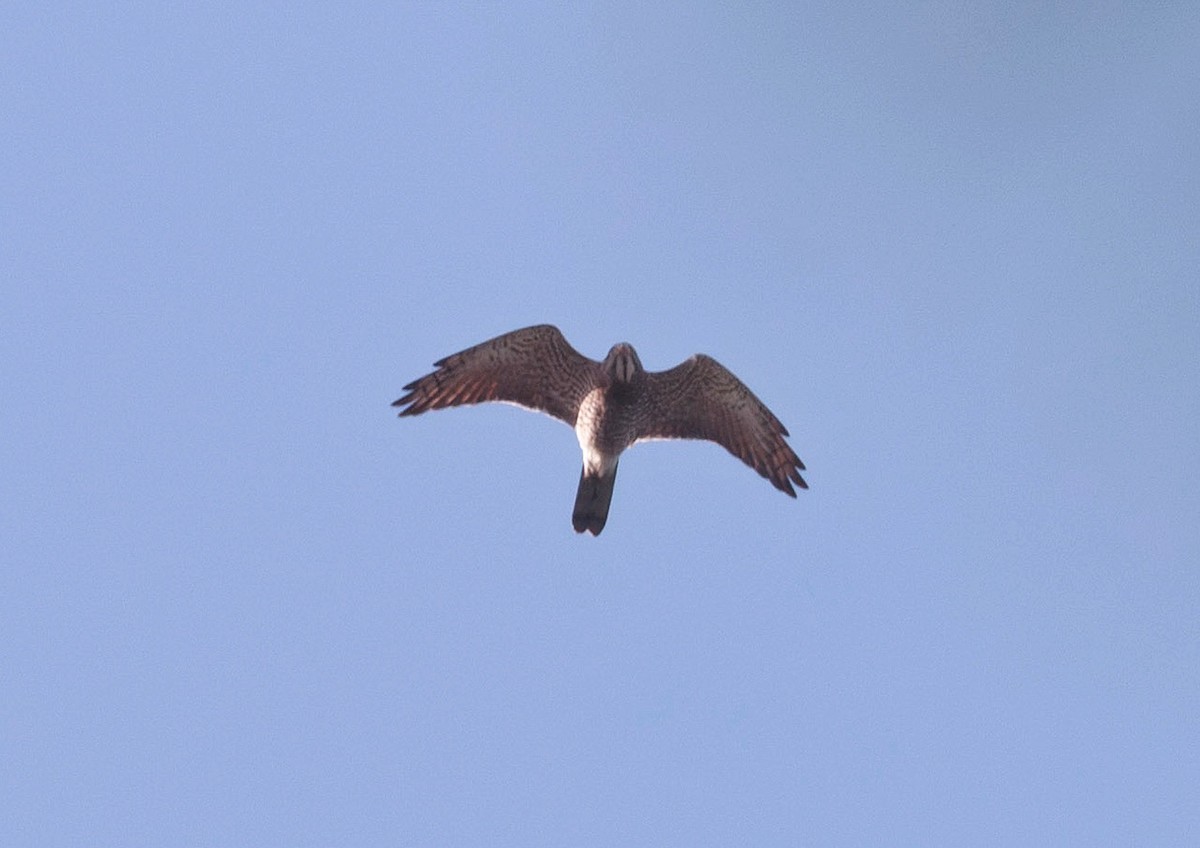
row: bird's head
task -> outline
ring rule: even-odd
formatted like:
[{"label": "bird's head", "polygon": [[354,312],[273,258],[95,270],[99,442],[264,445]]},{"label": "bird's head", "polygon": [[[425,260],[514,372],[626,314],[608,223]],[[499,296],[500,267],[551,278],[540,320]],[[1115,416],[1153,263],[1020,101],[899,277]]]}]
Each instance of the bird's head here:
[{"label": "bird's head", "polygon": [[604,370],[615,383],[629,383],[644,370],[637,353],[629,343],[618,343],[611,348],[606,357],[603,364]]}]

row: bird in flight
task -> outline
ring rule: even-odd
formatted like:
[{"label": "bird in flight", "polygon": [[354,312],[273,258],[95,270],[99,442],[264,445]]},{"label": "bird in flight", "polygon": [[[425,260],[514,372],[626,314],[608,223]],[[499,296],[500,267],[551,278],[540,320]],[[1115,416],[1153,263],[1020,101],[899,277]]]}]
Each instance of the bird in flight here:
[{"label": "bird in flight", "polygon": [[598,535],[606,525],[619,458],[624,450],[641,441],[682,438],[715,441],[771,482],[778,489],[795,498],[795,486],[809,488],[799,472],[806,467],[785,440],[789,433],[775,415],[733,374],[712,358],[700,353],[663,372],[646,371],[631,344],[615,344],[601,363],[577,353],[555,326],[539,325],[507,333],[435,362],[435,371],[403,387],[406,394],[393,403],[402,418],[435,409],[493,401],[505,402],[550,415],[573,427],[582,451],[583,465],[573,513],[574,531]]}]

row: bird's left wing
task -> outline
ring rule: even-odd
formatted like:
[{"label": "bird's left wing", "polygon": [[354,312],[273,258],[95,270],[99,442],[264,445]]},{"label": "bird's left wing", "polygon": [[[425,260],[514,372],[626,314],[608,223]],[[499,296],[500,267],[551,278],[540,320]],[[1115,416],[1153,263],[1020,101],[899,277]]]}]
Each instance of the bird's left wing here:
[{"label": "bird's left wing", "polygon": [[654,411],[645,417],[639,429],[638,440],[673,438],[703,439],[718,443],[770,481],[778,489],[795,498],[793,483],[801,488],[809,488],[799,472],[806,467],[786,441],[788,431],[774,414],[732,373],[711,357],[699,353],[676,367],[662,372],[646,372],[647,406]]}]

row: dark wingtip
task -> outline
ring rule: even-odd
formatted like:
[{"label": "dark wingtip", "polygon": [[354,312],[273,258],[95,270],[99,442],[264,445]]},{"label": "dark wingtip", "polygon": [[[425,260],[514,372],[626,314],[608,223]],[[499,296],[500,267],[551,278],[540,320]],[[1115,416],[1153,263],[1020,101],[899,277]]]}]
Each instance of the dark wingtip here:
[{"label": "dark wingtip", "polygon": [[793,498],[798,497],[792,483],[802,489],[809,489],[808,484],[796,470],[792,469],[787,474],[787,476],[780,480],[772,480],[776,488]]},{"label": "dark wingtip", "polygon": [[405,417],[418,415],[426,411],[429,408],[428,401],[415,400],[399,413],[399,417]]},{"label": "dark wingtip", "polygon": [[418,403],[415,401],[415,392],[410,392],[402,397],[392,402],[391,406],[397,408],[408,407],[402,409],[399,413],[399,417],[403,417],[415,414],[420,411],[417,407]]}]

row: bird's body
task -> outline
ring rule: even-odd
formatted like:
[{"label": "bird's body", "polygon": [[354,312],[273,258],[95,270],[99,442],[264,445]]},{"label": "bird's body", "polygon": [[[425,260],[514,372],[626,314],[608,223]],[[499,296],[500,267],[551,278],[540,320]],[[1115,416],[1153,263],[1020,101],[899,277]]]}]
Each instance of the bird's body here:
[{"label": "bird's body", "polygon": [[509,402],[554,416],[574,428],[584,458],[573,516],[574,530],[599,535],[607,520],[619,458],[634,443],[653,439],[688,438],[714,440],[770,480],[777,488],[794,497],[793,484],[808,488],[799,471],[805,467],[786,442],[787,431],[774,415],[730,372],[711,358],[700,354],[665,372],[646,372],[631,344],[616,344],[601,363],[575,352],[555,326],[541,325],[505,334],[435,363],[437,370],[405,387],[407,394],[394,403],[405,417],[432,409],[491,401]]}]

